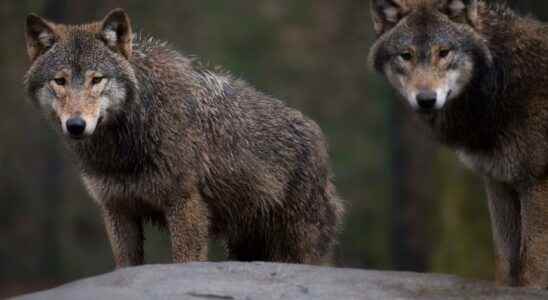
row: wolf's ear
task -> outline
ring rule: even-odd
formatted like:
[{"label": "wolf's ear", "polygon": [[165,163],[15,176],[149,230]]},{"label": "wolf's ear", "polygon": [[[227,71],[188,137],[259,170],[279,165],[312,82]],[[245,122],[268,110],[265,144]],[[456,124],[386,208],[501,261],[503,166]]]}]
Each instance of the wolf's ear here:
[{"label": "wolf's ear", "polygon": [[26,26],[26,40],[27,52],[29,57],[32,62],[34,61],[47,50],[53,46],[57,40],[57,36],[54,30],[54,25],[50,23],[42,18],[34,14],[27,15]]},{"label": "wolf's ear", "polygon": [[118,52],[128,59],[132,56],[132,39],[133,37],[130,19],[124,10],[120,9],[115,9],[106,16],[102,22],[101,29],[101,37],[103,40],[109,47]]},{"label": "wolf's ear", "polygon": [[479,20],[478,15],[478,0],[440,0],[438,4],[441,11],[449,16],[454,21],[463,23],[467,23],[476,28],[478,27]]},{"label": "wolf's ear", "polygon": [[372,0],[370,5],[371,15],[373,19],[374,27],[377,35],[381,35],[393,27],[404,17],[408,10],[406,3],[406,0]]}]

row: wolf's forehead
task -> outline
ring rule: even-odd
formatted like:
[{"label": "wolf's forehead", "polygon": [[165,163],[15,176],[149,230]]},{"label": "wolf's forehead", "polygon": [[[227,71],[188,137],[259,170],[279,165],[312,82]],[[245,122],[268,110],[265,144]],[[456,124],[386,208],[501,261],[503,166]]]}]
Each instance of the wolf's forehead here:
[{"label": "wolf's forehead", "polygon": [[97,38],[96,34],[88,32],[79,32],[77,31],[68,36],[62,43],[63,52],[66,57],[66,63],[70,65],[74,71],[86,71],[86,69],[92,69],[97,68],[102,65],[111,60],[108,49],[104,43]]},{"label": "wolf's forehead", "polygon": [[447,19],[441,14],[435,13],[428,11],[418,11],[409,16],[409,17],[406,21],[406,25],[408,32],[412,33],[413,41],[416,44],[424,44],[448,42],[452,36],[451,34],[454,29],[452,23],[447,21]]},{"label": "wolf's forehead", "polygon": [[412,11],[407,19],[408,26],[413,27],[427,31],[433,31],[441,29],[439,28],[445,26],[449,23],[447,17],[440,12],[436,9],[430,9],[422,7]]},{"label": "wolf's forehead", "polygon": [[96,34],[88,32],[81,32],[77,31],[67,37],[63,44],[72,53],[76,55],[89,55],[98,51],[101,47],[101,41],[97,38]]}]

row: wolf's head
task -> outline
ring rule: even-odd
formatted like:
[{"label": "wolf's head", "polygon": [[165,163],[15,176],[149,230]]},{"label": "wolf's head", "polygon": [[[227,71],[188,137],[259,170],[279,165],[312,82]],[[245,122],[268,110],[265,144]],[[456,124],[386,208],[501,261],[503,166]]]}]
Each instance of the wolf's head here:
[{"label": "wolf's head", "polygon": [[370,61],[376,70],[384,74],[392,85],[396,88],[415,110],[425,113],[434,113],[441,110],[452,100],[461,96],[471,82],[481,63],[488,66],[492,61],[492,56],[486,43],[478,33],[481,23],[478,16],[481,3],[475,0],[372,0],[371,11],[378,38],[370,53]]},{"label": "wolf's head", "polygon": [[72,26],[55,24],[35,15],[27,16],[26,33],[27,51],[32,63],[25,80],[29,97],[57,122],[64,133],[73,138],[81,138],[92,135],[98,126],[109,122],[137,89],[135,75],[129,61],[132,55],[132,32],[129,18],[125,12],[119,9],[111,12],[100,22],[84,25]]}]

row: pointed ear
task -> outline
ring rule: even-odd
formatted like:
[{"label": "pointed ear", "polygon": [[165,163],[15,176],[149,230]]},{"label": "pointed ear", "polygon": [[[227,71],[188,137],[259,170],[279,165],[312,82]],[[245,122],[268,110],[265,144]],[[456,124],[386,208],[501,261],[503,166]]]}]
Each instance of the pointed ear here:
[{"label": "pointed ear", "polygon": [[42,18],[34,14],[27,15],[26,26],[26,40],[27,52],[29,57],[32,62],[36,60],[40,56],[55,44],[58,38],[54,30],[54,25],[50,23]]},{"label": "pointed ear", "polygon": [[405,15],[408,11],[408,8],[406,4],[406,0],[372,0],[371,3],[370,8],[375,30],[377,35],[381,35],[396,25]]},{"label": "pointed ear", "polygon": [[112,49],[120,53],[128,59],[132,56],[132,40],[133,36],[129,17],[123,9],[115,9],[106,16],[102,22],[101,27],[101,37],[106,44]]},{"label": "pointed ear", "polygon": [[473,27],[477,28],[479,24],[478,11],[479,3],[478,5],[478,0],[440,0],[438,5],[440,10],[441,11],[449,16],[453,20],[457,22],[466,23],[470,24]]}]

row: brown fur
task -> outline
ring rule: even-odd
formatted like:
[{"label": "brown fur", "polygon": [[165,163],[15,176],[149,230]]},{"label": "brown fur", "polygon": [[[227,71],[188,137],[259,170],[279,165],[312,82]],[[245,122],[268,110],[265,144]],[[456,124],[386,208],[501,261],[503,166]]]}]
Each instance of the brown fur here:
[{"label": "brown fur", "polygon": [[[143,222],[152,221],[167,228],[170,232],[173,261],[184,262],[207,259],[207,243],[210,236],[224,238],[231,259],[247,261],[257,260],[302,263],[320,263],[333,247],[343,208],[331,180],[326,143],[319,127],[300,113],[250,87],[245,83],[225,73],[216,73],[204,68],[159,42],[142,37],[128,38],[131,34],[129,19],[122,11],[117,10],[107,16],[103,22],[76,26],[55,25],[31,15],[28,22],[28,51],[33,63],[27,75],[27,87],[30,97],[42,107],[58,106],[52,114],[57,125],[63,114],[97,121],[97,128],[83,139],[67,139],[68,147],[76,153],[86,186],[101,208],[117,267],[143,264]],[[65,76],[67,82],[51,90],[52,80],[57,76]],[[103,87],[88,83],[97,76],[105,76]],[[125,95],[119,104],[111,101],[120,95]]]},{"label": "brown fur", "polygon": [[[471,62],[471,76],[462,93],[447,102],[443,109],[420,116],[438,140],[458,151],[462,160],[485,178],[493,228],[497,262],[497,281],[501,284],[548,288],[548,57],[548,31],[545,25],[533,19],[519,16],[505,6],[488,4],[480,1],[388,0],[375,0],[373,10],[379,38],[371,53],[371,59],[377,70],[386,74],[391,60],[390,51],[410,41],[405,38],[412,37],[424,45],[447,44],[452,46],[459,57]],[[451,12],[447,8],[447,2],[461,2],[457,11]],[[390,20],[384,12],[384,8],[395,9],[396,17]],[[455,69],[465,72],[458,64]],[[394,6],[395,1],[404,5]]]}]

